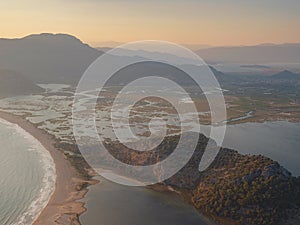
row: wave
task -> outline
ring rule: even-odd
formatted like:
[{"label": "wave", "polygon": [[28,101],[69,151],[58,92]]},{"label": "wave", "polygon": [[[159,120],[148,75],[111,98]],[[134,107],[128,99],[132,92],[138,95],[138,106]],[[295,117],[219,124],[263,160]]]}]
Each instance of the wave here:
[{"label": "wave", "polygon": [[55,165],[53,159],[50,154],[40,142],[30,134],[18,125],[7,121],[0,118],[0,123],[1,123],[14,129],[14,131],[21,135],[23,137],[28,140],[31,145],[29,151],[35,151],[39,154],[42,167],[44,173],[40,190],[36,197],[29,205],[23,214],[19,216],[15,223],[14,221],[11,225],[28,225],[34,223],[34,222],[48,203],[55,189],[56,176],[56,172]]}]

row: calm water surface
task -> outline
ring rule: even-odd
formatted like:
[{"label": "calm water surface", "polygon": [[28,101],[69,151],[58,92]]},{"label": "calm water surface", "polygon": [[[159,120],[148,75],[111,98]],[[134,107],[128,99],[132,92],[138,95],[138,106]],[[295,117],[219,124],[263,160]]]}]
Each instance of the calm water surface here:
[{"label": "calm water surface", "polygon": [[229,147],[235,149],[244,154],[262,154],[278,162],[287,169],[295,176],[300,176],[300,123],[292,123],[285,121],[280,121],[276,122],[254,123],[249,123],[227,126],[226,134],[224,139],[223,146]]},{"label": "calm water surface", "polygon": [[100,177],[102,183],[91,187],[86,197],[88,211],[80,217],[83,225],[97,225],[101,224],[106,225],[185,225],[199,225],[214,224],[200,214],[190,205],[182,201],[182,199],[175,194],[161,193],[138,187],[128,187],[113,183]]},{"label": "calm water surface", "polygon": [[[207,219],[195,211],[195,209],[188,204],[184,203],[179,197],[174,194],[168,194],[155,192],[144,188],[135,188],[118,185],[105,180],[102,178],[98,178],[103,182],[92,187],[86,197],[88,211],[80,217],[83,225],[96,225],[100,224],[109,225],[185,225],[196,225],[212,224]],[[300,132],[300,123],[291,123],[283,121],[282,122],[248,123],[228,126],[223,145],[231,148],[238,149],[240,153],[247,154],[263,154],[279,162],[296,176],[300,176],[300,140],[299,136]]]}]

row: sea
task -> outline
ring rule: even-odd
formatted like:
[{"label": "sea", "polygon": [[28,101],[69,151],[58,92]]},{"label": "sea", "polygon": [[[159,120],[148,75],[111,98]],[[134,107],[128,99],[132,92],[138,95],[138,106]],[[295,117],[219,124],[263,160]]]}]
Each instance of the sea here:
[{"label": "sea", "polygon": [[20,127],[18,125],[10,123],[4,120],[0,119],[0,225],[28,225],[33,223],[48,202],[54,190],[56,175],[55,166],[52,158],[49,152],[42,146],[40,142]]}]

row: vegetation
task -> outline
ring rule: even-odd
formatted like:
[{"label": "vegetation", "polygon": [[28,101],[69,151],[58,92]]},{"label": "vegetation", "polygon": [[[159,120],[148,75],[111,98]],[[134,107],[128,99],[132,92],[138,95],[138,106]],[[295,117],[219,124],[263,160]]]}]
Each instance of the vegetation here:
[{"label": "vegetation", "polygon": [[[235,151],[230,149],[222,148],[212,164],[203,172],[199,172],[199,164],[209,139],[200,134],[197,147],[193,155],[185,167],[172,177],[162,183],[164,187],[170,186],[180,193],[200,211],[221,224],[245,224],[249,225],[270,224],[277,224],[283,219],[289,218],[291,212],[295,214],[299,213],[300,205],[300,178],[295,178],[285,169],[276,162],[268,158],[261,155],[252,156],[248,155],[242,155]],[[159,146],[151,151],[144,152],[128,149],[127,147],[116,141],[107,140],[106,146],[114,157],[125,163],[135,165],[150,165],[163,160],[171,154],[178,142],[179,136],[174,135],[166,138]],[[88,172],[89,168],[85,161],[77,151],[73,149],[73,154],[66,154],[71,162],[83,177],[90,178]],[[189,146],[188,141],[184,145]],[[70,150],[74,147],[70,145]],[[63,146],[65,150],[67,146]]]},{"label": "vegetation", "polygon": [[197,188],[192,191],[192,201],[196,208],[220,221],[224,218],[231,219],[233,224],[247,224],[251,225],[264,224],[277,224],[281,218],[287,217],[287,210],[290,209],[300,207],[300,183],[299,179],[292,177],[291,174],[277,163],[263,156],[243,156],[232,150],[223,149],[215,161],[208,170],[201,174],[201,180]]}]

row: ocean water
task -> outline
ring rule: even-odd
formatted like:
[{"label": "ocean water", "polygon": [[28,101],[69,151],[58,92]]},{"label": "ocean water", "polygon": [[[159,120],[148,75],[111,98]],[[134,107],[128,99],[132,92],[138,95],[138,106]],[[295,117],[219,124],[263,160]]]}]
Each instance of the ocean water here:
[{"label": "ocean water", "polygon": [[52,159],[49,153],[35,138],[18,126],[0,119],[0,224],[11,225],[25,225],[30,224],[34,221],[45,206],[54,190],[55,184],[55,167]]}]

